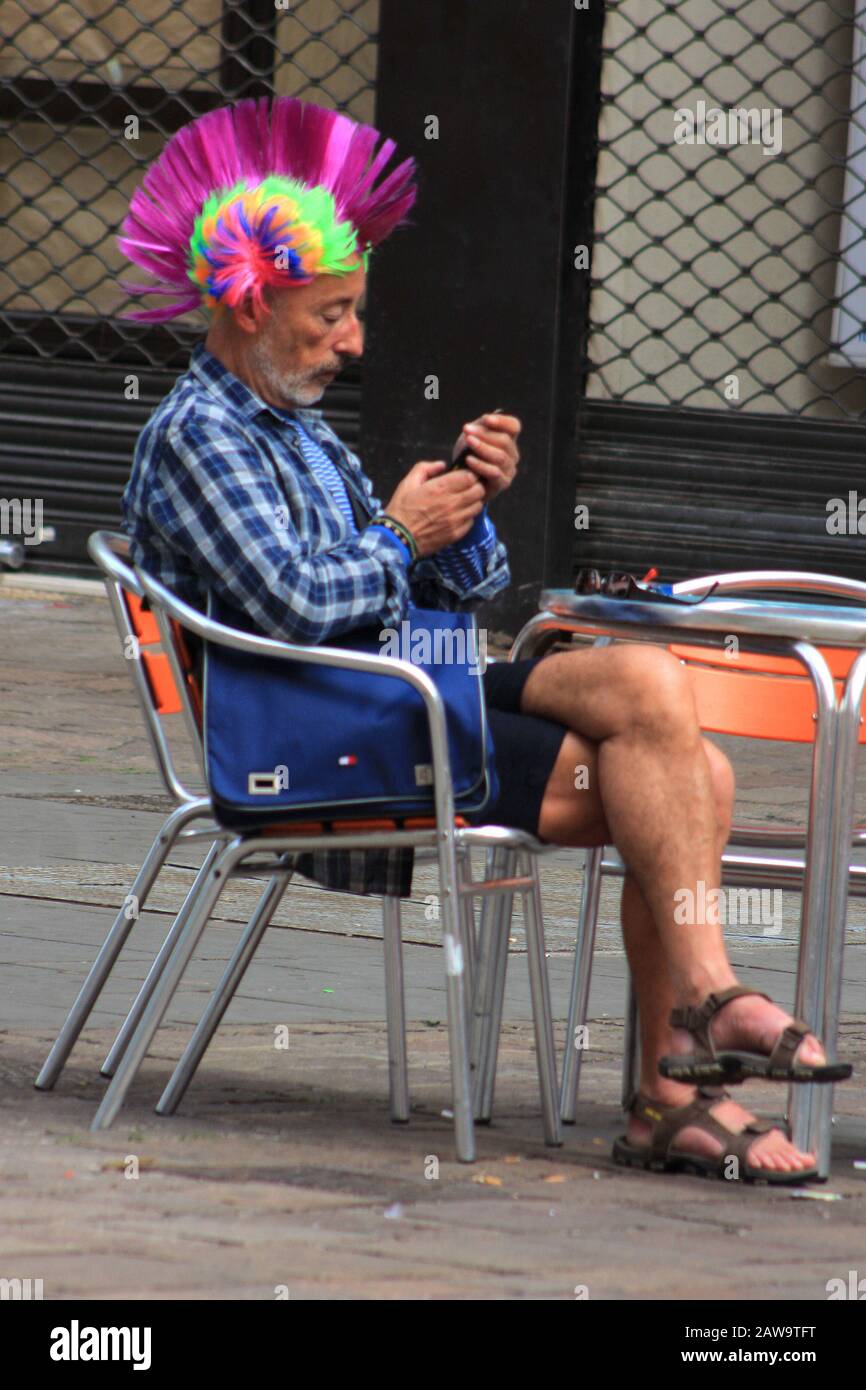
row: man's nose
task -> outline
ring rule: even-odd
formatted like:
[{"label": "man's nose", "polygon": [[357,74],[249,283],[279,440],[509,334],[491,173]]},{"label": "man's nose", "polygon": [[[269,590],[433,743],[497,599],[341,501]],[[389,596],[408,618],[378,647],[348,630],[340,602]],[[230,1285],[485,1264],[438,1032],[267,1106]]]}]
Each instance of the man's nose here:
[{"label": "man's nose", "polygon": [[332,345],[335,352],[349,356],[362,356],[364,345],[364,330],[359,320],[353,316],[352,320],[339,339]]}]

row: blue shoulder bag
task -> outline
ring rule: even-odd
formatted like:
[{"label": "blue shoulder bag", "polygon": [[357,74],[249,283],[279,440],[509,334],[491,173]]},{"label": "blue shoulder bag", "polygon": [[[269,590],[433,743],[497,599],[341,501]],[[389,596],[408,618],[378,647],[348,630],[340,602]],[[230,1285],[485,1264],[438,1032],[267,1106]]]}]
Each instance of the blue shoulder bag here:
[{"label": "blue shoulder bag", "polygon": [[[251,828],[275,820],[433,815],[432,757],[426,712],[421,696],[408,684],[393,677],[247,654],[212,643],[204,644],[204,744],[207,776],[220,823],[233,828]],[[477,629],[472,614],[411,608],[398,631],[357,630],[326,644],[410,660],[434,679],[445,705],[456,811],[479,811],[498,793],[491,736],[487,725]],[[212,595],[208,614],[217,620],[239,625],[236,615]]]}]

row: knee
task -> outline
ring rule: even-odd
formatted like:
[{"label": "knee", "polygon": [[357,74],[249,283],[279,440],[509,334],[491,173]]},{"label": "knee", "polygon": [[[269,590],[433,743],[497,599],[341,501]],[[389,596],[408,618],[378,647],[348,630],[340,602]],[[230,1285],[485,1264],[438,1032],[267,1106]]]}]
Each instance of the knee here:
[{"label": "knee", "polygon": [[634,643],[618,646],[618,678],[626,698],[630,724],[642,727],[657,736],[662,733],[685,732],[693,737],[697,737],[698,723],[694,694],[689,676],[683,664],[669,652],[659,647]]}]

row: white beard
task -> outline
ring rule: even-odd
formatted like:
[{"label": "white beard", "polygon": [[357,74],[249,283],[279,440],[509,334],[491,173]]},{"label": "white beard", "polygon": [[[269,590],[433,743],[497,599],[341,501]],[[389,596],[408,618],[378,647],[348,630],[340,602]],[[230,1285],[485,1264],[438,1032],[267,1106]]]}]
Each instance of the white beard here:
[{"label": "white beard", "polygon": [[274,364],[268,344],[259,341],[251,351],[251,361],[259,377],[266,383],[271,399],[285,409],[310,406],[320,400],[327,384],[316,374],[321,368],[304,372],[288,372],[279,370]]}]

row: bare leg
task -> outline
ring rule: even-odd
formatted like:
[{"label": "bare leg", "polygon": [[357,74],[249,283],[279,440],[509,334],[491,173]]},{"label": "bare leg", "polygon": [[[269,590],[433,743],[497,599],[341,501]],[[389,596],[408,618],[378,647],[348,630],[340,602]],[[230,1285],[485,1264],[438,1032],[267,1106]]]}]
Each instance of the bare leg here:
[{"label": "bare leg", "polygon": [[525,685],[522,707],[528,712],[554,719],[598,743],[598,790],[611,838],[640,886],[660,934],[678,1002],[698,1003],[711,991],[735,984],[726,956],[719,924],[674,921],[679,892],[690,888],[695,908],[700,900],[698,882],[708,889],[718,885],[719,863],[716,819],[710,768],[704,750],[690,685],[679,663],[659,648],[624,645],[552,656],[538,664]]},{"label": "bare leg", "polygon": [[[623,932],[639,1002],[642,1045],[642,1091],[668,1105],[686,1104],[695,1096],[694,1088],[661,1078],[656,1067],[660,1055],[690,1047],[688,1035],[672,1034],[668,1021],[672,1005],[683,1001],[684,980],[710,981],[688,987],[691,1000],[736,981],[725,954],[721,927],[715,923],[676,924],[673,919],[673,887],[667,899],[655,892],[656,908],[667,906],[663,931],[635,873],[628,873],[623,892]],[[539,830],[544,839],[576,844],[617,843],[608,812],[617,799],[617,786],[611,786],[604,744],[574,733],[567,736],[545,793]],[[705,842],[694,844],[685,833],[684,858],[690,857],[708,888],[719,885],[721,853],[727,838],[733,799],[733,777],[725,756],[698,734],[691,756],[705,765],[690,785],[698,787],[699,813],[707,827]],[[630,772],[621,795],[635,805],[638,839],[654,840],[656,824],[676,833],[679,808],[673,808],[660,769],[652,768],[646,783],[640,775],[644,750],[631,748]],[[727,1042],[727,1034],[767,1037],[769,1048],[789,1016],[768,1001],[745,999],[744,1005],[758,1004],[759,1010],[735,1015],[728,1005],[714,1026],[714,1037]],[[814,1156],[797,1152],[779,1129],[757,1138],[749,1151],[751,1163],[786,1170],[810,1166]],[[754,1117],[732,1100],[720,1102],[713,1112],[720,1123],[736,1133]],[[720,1143],[702,1131],[688,1129],[676,1144],[695,1153],[714,1154],[720,1151]],[[637,1143],[649,1135],[649,1126],[631,1118],[628,1135]],[[689,797],[689,778],[675,767],[672,779],[681,797]],[[575,770],[583,765],[587,771],[587,790],[575,791]],[[678,888],[688,883],[683,872],[667,868]],[[650,806],[642,796],[644,785],[650,787]],[[615,783],[618,769],[614,760],[612,776]],[[623,843],[617,846],[627,858]],[[673,740],[674,761],[678,750]]]},{"label": "bare leg", "polygon": [[[719,885],[720,856],[714,775],[700,730],[688,676],[677,660],[659,648],[623,643],[615,646],[553,655],[538,663],[525,684],[522,709],[556,721],[597,744],[597,794],[612,839],[638,884],[655,923],[678,1005],[699,1003],[709,994],[737,983],[725,952],[722,927],[699,907]],[[712,1021],[713,1037],[720,1043],[770,1049],[790,1017],[771,1002],[753,996],[729,1002]],[[579,822],[568,806],[569,785],[559,787],[540,833],[546,838],[576,843],[563,837]],[[803,1062],[822,1063],[825,1053],[811,1035],[802,1042],[798,1055]],[[674,1039],[674,1050],[689,1050],[688,1037]]]},{"label": "bare leg", "polygon": [[[638,1000],[641,1043],[641,1070],[640,1089],[645,1095],[668,1105],[685,1105],[695,1098],[696,1088],[661,1077],[657,1069],[658,1057],[673,1050],[674,1041],[668,1020],[676,1000],[660,938],[645,900],[634,878],[627,874],[623,887],[622,912],[623,936]],[[749,1161],[755,1166],[788,1171],[812,1166],[816,1156],[796,1150],[782,1130],[775,1129],[757,1138],[748,1151]],[[685,1128],[678,1137],[675,1148],[712,1157],[721,1151],[721,1142],[699,1129]],[[737,1133],[755,1117],[732,1099],[720,1101],[711,1111],[720,1124]],[[649,1142],[652,1126],[632,1115],[628,1120],[627,1133],[633,1143]]]}]

